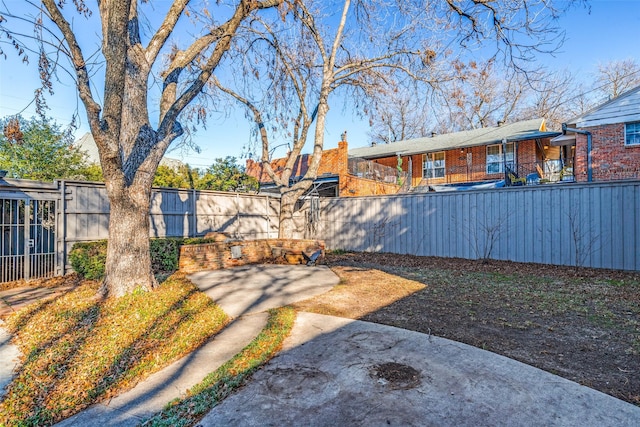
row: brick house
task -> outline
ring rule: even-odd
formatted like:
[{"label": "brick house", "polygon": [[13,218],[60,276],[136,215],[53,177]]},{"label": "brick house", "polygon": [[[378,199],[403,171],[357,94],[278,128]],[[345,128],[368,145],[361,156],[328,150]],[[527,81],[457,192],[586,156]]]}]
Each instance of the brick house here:
[{"label": "brick house", "polygon": [[575,143],[575,173],[577,181],[602,181],[640,178],[640,85],[596,107],[584,114],[567,122],[565,135],[556,139],[564,139],[568,144]]},{"label": "brick house", "polygon": [[420,138],[353,149],[349,153],[349,157],[366,159],[389,167],[400,167],[411,176],[411,186],[425,189],[437,189],[443,184],[495,181],[505,183],[523,183],[525,179],[555,181],[561,180],[561,168],[558,162],[573,163],[573,158],[566,151],[551,145],[550,140],[561,133],[547,131],[544,119],[535,119],[492,127]]},{"label": "brick house", "polygon": [[[376,195],[395,194],[401,190],[398,171],[395,167],[391,168],[365,161],[360,161],[348,158],[348,144],[345,139],[338,143],[338,148],[323,150],[322,158],[316,178],[308,194],[330,197],[346,197]],[[249,159],[246,163],[246,173],[259,181],[261,192],[272,193],[279,193],[278,189],[264,169],[262,163]],[[301,179],[307,171],[311,158],[310,154],[302,154],[296,158],[291,176],[291,181],[295,182]],[[286,164],[286,158],[279,158],[271,161],[271,166],[276,174],[281,174]],[[368,174],[362,174],[357,172],[358,167],[372,172]]]}]

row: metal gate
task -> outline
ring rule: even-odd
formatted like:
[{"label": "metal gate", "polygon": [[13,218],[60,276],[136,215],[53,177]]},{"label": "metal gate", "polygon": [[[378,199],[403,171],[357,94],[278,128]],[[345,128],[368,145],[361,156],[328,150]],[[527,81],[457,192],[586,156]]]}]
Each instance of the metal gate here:
[{"label": "metal gate", "polygon": [[25,198],[19,199],[5,198],[0,200],[2,211],[0,218],[0,283],[25,279],[53,277],[56,272],[56,254],[55,249],[56,241],[55,237],[56,231],[56,202],[52,200],[38,200]]}]

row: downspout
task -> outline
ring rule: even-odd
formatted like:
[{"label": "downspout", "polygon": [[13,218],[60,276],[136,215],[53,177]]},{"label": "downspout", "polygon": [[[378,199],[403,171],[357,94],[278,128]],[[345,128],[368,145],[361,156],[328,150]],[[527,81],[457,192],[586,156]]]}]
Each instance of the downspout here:
[{"label": "downspout", "polygon": [[592,164],[592,134],[587,131],[574,128],[569,128],[566,123],[562,123],[562,132],[565,136],[567,131],[585,135],[587,136],[587,182],[592,182],[593,177]]}]

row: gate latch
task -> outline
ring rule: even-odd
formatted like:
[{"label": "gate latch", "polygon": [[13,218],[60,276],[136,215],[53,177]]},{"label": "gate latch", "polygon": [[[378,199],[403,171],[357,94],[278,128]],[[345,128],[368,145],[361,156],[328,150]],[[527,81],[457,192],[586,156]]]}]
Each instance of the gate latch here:
[{"label": "gate latch", "polygon": [[35,240],[33,239],[28,239],[28,246],[29,248],[33,248],[35,245]]}]

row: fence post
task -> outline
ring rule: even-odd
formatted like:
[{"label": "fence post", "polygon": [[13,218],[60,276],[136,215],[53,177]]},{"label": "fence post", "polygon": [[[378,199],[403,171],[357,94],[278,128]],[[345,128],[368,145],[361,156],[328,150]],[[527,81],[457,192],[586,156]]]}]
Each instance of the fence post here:
[{"label": "fence post", "polygon": [[25,280],[29,280],[31,277],[30,267],[31,263],[31,219],[30,221],[31,213],[32,202],[31,198],[26,198],[24,202],[24,233],[23,252],[24,262],[23,269],[23,276]]},{"label": "fence post", "polygon": [[265,199],[265,204],[266,224],[266,238],[269,239],[270,237],[270,224],[269,205],[269,196],[267,195]]},{"label": "fence post", "polygon": [[59,193],[56,212],[56,225],[55,229],[57,246],[56,265],[57,275],[62,275],[63,277],[66,273],[67,250],[66,245],[67,236],[66,235],[66,181],[63,180],[58,182],[59,188]]},{"label": "fence post", "polygon": [[188,232],[190,233],[189,237],[196,237],[197,235],[197,214],[196,210],[197,204],[197,191],[196,189],[192,189],[192,214],[193,218],[192,222],[193,224],[190,231]]}]

